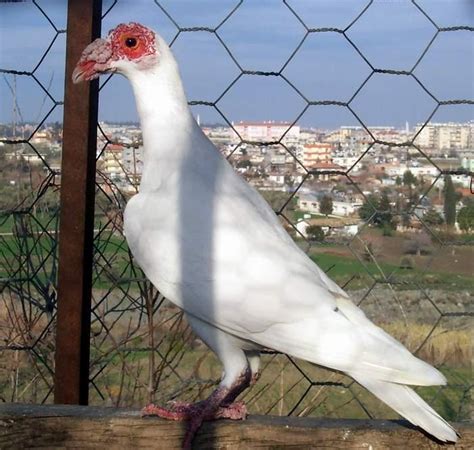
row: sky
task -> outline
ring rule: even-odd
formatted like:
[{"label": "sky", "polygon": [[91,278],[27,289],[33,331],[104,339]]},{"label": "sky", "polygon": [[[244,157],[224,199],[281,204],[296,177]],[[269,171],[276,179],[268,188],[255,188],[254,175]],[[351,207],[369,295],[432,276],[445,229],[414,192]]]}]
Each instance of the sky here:
[{"label": "sky", "polygon": [[[280,71],[306,99],[313,101],[332,100],[348,102],[361,121],[370,126],[412,126],[427,119],[436,107],[436,100],[474,99],[474,31],[440,32],[413,72],[430,93],[426,93],[413,77],[375,73],[353,98],[355,93],[372,72],[368,63],[340,33],[330,32],[306,34],[305,28],[281,0],[245,0],[218,30],[219,35],[243,70]],[[335,106],[311,106],[300,116],[307,103],[283,78],[244,75],[225,93],[227,87],[242,73],[215,35],[204,31],[178,33],[175,23],[181,27],[217,27],[239,2],[235,0],[163,0],[158,2],[173,20],[152,0],[103,0],[103,12],[113,6],[103,19],[102,30],[104,35],[119,23],[135,21],[154,28],[169,42],[179,63],[184,84],[189,100],[217,101],[217,107],[229,121],[254,120],[298,121],[299,125],[323,128],[335,128],[342,125],[359,125],[358,119],[347,108]],[[411,70],[436,33],[436,28],[410,0],[374,0],[367,10],[347,31],[347,36],[373,67],[380,69]],[[65,34],[58,35],[41,12],[31,1],[19,3],[0,3],[0,69],[33,70],[56,35],[55,41],[34,74],[56,100],[62,100],[64,87]],[[286,0],[308,28],[346,28],[368,4],[368,0]],[[99,118],[105,121],[138,121],[130,85],[123,77],[115,75],[101,90]],[[438,27],[474,26],[474,0],[417,0],[418,4]],[[16,76],[17,101],[23,120],[40,121],[54,105],[31,77]],[[440,107],[431,120],[463,122],[474,119],[474,107],[470,105]],[[13,76],[0,74],[0,122],[12,122],[13,98],[7,82],[13,87]],[[66,29],[66,0],[37,0],[38,4],[47,14],[58,29]],[[213,107],[201,106],[192,108],[204,123],[225,122]],[[55,107],[46,121],[62,120],[62,107]],[[303,39],[302,45],[291,60],[286,63]]]}]

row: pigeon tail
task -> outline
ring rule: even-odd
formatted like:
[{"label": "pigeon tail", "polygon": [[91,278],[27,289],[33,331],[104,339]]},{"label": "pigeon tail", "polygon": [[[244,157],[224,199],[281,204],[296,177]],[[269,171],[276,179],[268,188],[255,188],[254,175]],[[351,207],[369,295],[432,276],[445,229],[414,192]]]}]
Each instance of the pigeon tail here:
[{"label": "pigeon tail", "polygon": [[418,395],[410,387],[403,385],[379,380],[355,373],[349,373],[349,375],[402,416],[415,425],[418,426],[434,437],[443,442],[456,442],[458,438],[457,432],[435,411]]}]

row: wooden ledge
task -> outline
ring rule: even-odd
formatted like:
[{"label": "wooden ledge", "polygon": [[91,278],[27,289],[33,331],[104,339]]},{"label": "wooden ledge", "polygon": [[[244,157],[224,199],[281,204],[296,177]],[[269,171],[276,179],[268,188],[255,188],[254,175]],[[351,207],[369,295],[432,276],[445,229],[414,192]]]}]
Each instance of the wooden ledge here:
[{"label": "wooden ledge", "polygon": [[[0,449],[46,448],[115,449],[180,449],[185,424],[151,417],[142,418],[138,410],[66,405],[0,404]],[[225,420],[205,423],[195,440],[195,449],[279,449],[283,448],[300,449],[439,449],[474,449],[474,428],[471,422],[453,424],[462,435],[457,445],[443,445],[435,442],[404,421],[323,419],[267,416],[250,416],[247,420],[235,422]]]}]

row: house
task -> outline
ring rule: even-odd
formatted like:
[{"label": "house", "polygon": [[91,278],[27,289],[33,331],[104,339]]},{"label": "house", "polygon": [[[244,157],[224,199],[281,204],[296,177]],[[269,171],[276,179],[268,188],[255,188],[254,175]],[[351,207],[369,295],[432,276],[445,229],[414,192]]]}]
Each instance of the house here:
[{"label": "house", "polygon": [[[355,215],[360,207],[362,206],[362,202],[358,200],[354,201],[338,200],[333,200],[333,210],[332,215],[345,217]],[[303,194],[298,199],[298,208],[302,211],[308,212],[312,214],[320,214],[320,199],[316,195],[312,194]]]},{"label": "house", "polygon": [[349,219],[337,217],[319,217],[310,219],[304,218],[299,220],[296,225],[296,229],[305,237],[308,237],[307,232],[307,228],[313,225],[320,226],[326,236],[330,235],[341,236],[355,236],[358,232],[360,227],[363,222],[358,219]]}]

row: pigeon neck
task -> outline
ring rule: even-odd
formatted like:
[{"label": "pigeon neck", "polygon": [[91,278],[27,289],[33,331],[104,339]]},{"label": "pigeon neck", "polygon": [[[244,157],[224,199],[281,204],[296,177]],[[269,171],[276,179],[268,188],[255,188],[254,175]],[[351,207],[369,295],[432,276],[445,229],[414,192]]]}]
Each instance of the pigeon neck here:
[{"label": "pigeon neck", "polygon": [[162,179],[180,163],[183,153],[190,147],[191,135],[195,122],[189,109],[175,60],[171,58],[171,61],[163,60],[157,69],[136,73],[130,79],[134,92],[142,130],[144,154],[143,161],[143,170],[140,191],[153,190],[159,187]]}]

